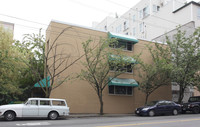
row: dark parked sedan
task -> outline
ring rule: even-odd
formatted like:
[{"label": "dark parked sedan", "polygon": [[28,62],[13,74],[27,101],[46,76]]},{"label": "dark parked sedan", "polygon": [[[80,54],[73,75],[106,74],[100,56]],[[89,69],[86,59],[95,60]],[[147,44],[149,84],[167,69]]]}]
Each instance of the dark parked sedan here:
[{"label": "dark parked sedan", "polygon": [[136,109],[135,114],[142,116],[144,115],[148,116],[152,116],[166,114],[171,114],[176,115],[181,112],[181,106],[172,101],[167,101],[164,100],[160,101],[153,101],[147,104],[146,106],[142,107]]}]

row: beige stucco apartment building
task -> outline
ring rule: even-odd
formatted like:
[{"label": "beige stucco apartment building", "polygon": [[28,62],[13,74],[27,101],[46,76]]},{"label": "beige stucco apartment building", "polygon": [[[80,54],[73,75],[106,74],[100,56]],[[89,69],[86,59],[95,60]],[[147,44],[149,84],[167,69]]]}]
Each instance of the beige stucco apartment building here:
[{"label": "beige stucco apartment building", "polygon": [[[57,47],[57,50],[50,52],[51,56],[62,54],[68,54],[67,63],[62,64],[63,68],[68,63],[68,65],[84,54],[82,43],[89,39],[93,39],[94,45],[97,44],[101,36],[103,38],[108,38],[108,32],[93,29],[69,24],[62,22],[52,20],[46,32],[47,33],[46,37],[47,39],[46,50],[49,51],[53,43],[53,47]],[[99,113],[100,107],[98,97],[92,87],[85,81],[78,79],[72,79],[65,82],[60,86],[52,90],[50,98],[62,98],[66,100],[70,108],[70,113]],[[116,84],[118,85],[111,88],[118,89],[118,92],[109,91],[110,86],[106,86],[106,87],[103,93],[104,107],[104,113],[134,113],[135,109],[139,106],[144,105],[145,99],[145,94],[138,90],[137,85],[129,87],[123,84],[121,84],[122,87],[126,88],[127,91],[124,93],[120,93],[118,87],[120,84]],[[118,35],[113,33],[109,33],[114,37],[121,39],[127,43],[127,48],[122,51],[128,56],[132,56],[136,54],[142,53],[141,57],[146,63],[151,63],[151,59],[150,55],[148,51],[145,47],[146,44],[150,44],[150,42],[146,40],[137,40],[136,38],[123,35]],[[149,100],[158,100],[162,99],[171,100],[172,98],[171,89],[171,85],[165,86],[158,89],[150,96]],[[83,67],[80,61],[84,61],[84,57],[83,57],[61,74],[57,76],[57,79],[70,75],[72,76],[80,72]],[[121,75],[118,78],[122,80],[127,79],[133,79],[138,82],[142,80],[139,77],[137,72],[134,69],[130,72],[128,72]],[[47,65],[51,66],[53,61],[49,60]],[[132,43],[128,43],[128,42],[134,41]],[[55,65],[58,66],[59,64]]]}]

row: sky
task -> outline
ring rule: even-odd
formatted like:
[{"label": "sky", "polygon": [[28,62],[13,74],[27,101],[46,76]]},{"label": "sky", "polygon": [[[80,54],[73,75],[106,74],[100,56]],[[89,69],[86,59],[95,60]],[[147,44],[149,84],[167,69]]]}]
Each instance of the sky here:
[{"label": "sky", "polygon": [[[0,0],[1,5],[0,10],[0,21],[11,22],[9,23],[14,23],[14,39],[18,40],[22,40],[24,34],[38,33],[40,28],[42,28],[42,33],[45,34],[45,31],[49,24],[51,20],[56,20],[60,21],[79,25],[83,26],[92,27],[92,22],[100,22],[107,16],[113,16],[113,18],[117,12],[118,16],[122,15],[132,7],[137,4],[141,0]],[[189,2],[190,0],[186,0]],[[198,1],[200,0],[193,0]]]}]

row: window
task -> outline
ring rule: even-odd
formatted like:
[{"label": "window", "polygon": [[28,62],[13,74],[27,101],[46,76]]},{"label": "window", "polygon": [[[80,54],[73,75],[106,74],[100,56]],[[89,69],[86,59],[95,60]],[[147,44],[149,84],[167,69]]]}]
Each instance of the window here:
[{"label": "window", "polygon": [[136,36],[136,28],[134,26],[133,31],[133,36]]},{"label": "window", "polygon": [[149,7],[148,6],[139,11],[140,18],[144,18],[148,16],[149,14]]},{"label": "window", "polygon": [[170,105],[168,106],[173,105],[174,105],[174,103],[169,101],[164,102],[167,104],[165,105]]},{"label": "window", "polygon": [[64,101],[60,101],[52,100],[52,105],[57,106],[66,106]]},{"label": "window", "polygon": [[153,12],[157,12],[157,6],[155,5],[153,5]]},{"label": "window", "polygon": [[109,94],[120,95],[132,95],[132,87],[126,86],[116,86],[113,85],[109,86]]},{"label": "window", "polygon": [[139,28],[140,28],[140,32],[143,32],[144,31],[143,24],[144,23],[140,23]]},{"label": "window", "polygon": [[143,11],[143,18],[147,17],[149,14],[149,10],[148,6],[144,8]]},{"label": "window", "polygon": [[107,26],[104,26],[104,29],[107,30]]},{"label": "window", "polygon": [[133,24],[136,20],[136,18],[134,14],[133,17]]},{"label": "window", "polygon": [[123,50],[132,51],[132,43],[130,42],[123,42],[119,40],[117,44],[114,44],[108,45],[112,48],[122,48]]},{"label": "window", "polygon": [[167,104],[163,101],[161,102],[160,102],[156,105],[161,106],[165,105]]},{"label": "window", "polygon": [[157,11],[161,10],[160,9],[160,6],[157,6]]},{"label": "window", "polygon": [[124,30],[128,29],[128,24],[126,20],[124,23]]},{"label": "window", "polygon": [[154,5],[153,6],[153,12],[158,12],[160,10],[160,6]]},{"label": "window", "polygon": [[38,105],[38,100],[30,100],[29,104],[32,105]]},{"label": "window", "polygon": [[116,27],[116,33],[120,33],[122,30],[122,25],[118,25],[120,26]]},{"label": "window", "polygon": [[128,51],[132,51],[132,43],[128,43],[127,41],[127,49]]},{"label": "window", "polygon": [[140,18],[143,18],[143,10],[140,10],[139,13]]},{"label": "window", "polygon": [[120,68],[125,72],[130,73],[134,72],[132,70],[132,65],[130,64],[128,65],[127,65],[123,67]]},{"label": "window", "polygon": [[123,71],[128,73],[132,73],[133,71],[132,67],[133,69],[133,65],[131,64],[124,66],[123,67],[119,65],[118,66],[116,65],[111,65],[109,66],[111,71],[117,71],[118,70]]},{"label": "window", "polygon": [[197,17],[200,21],[200,8],[198,8],[197,11]]},{"label": "window", "polygon": [[40,100],[40,105],[50,106],[48,105],[50,105],[50,101],[48,100]]},{"label": "window", "polygon": [[47,53],[49,50],[49,39],[47,42]]},{"label": "window", "polygon": [[126,72],[132,73],[133,72],[131,63],[130,65],[128,65],[124,68],[126,68]]}]

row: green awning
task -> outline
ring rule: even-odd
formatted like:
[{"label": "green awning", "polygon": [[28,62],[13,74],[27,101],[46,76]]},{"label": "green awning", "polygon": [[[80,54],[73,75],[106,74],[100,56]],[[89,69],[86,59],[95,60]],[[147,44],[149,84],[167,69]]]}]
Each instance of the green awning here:
[{"label": "green awning", "polygon": [[113,78],[113,80],[110,76],[109,80],[111,80],[108,85],[111,86],[111,85],[120,86],[127,86],[138,87],[138,83],[133,79],[127,79]]},{"label": "green awning", "polygon": [[116,38],[123,41],[128,42],[132,42],[130,43],[134,44],[138,43],[138,40],[135,38],[131,36],[119,34],[108,32],[108,37],[111,38]]},{"label": "green awning", "polygon": [[126,62],[131,64],[135,64],[136,62],[137,61],[133,58],[129,56],[123,56],[115,55],[111,54],[113,55],[109,55],[109,60],[113,61],[111,60],[115,61],[119,61],[120,62],[121,61]]},{"label": "green awning", "polygon": [[[35,83],[34,86],[35,87],[42,87],[38,84],[40,83],[42,86],[43,87],[46,87],[47,82],[46,84],[46,78],[45,78],[40,81],[39,82],[39,83]],[[48,87],[50,87],[50,76],[47,77]]]}]

